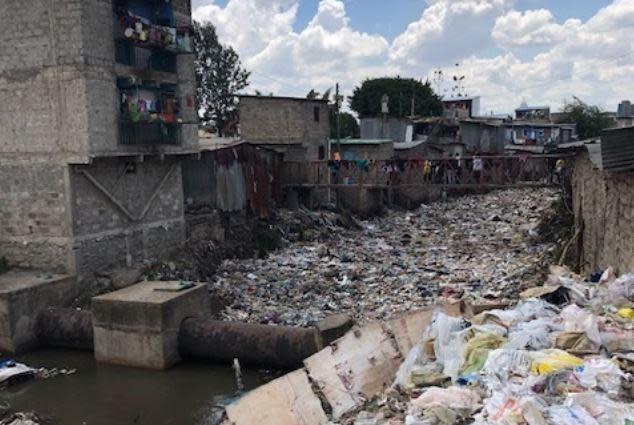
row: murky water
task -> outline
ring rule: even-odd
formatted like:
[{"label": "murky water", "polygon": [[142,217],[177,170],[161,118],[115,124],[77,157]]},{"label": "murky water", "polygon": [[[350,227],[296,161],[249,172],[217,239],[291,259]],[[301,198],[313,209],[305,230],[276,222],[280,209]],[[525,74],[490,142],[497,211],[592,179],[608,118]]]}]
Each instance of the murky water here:
[{"label": "murky water", "polygon": [[[58,376],[43,380],[29,380],[0,392],[0,401],[9,403],[13,411],[35,411],[40,415],[51,419],[51,424],[70,425],[189,425],[210,425],[215,406],[224,402],[236,391],[233,370],[228,366],[197,363],[184,363],[166,371],[153,371],[98,364],[94,361],[92,353],[63,350],[41,350],[16,358],[21,362],[33,367],[62,368],[77,368],[77,373],[67,376]],[[254,388],[274,378],[270,373],[245,370],[243,378],[246,389]]]}]

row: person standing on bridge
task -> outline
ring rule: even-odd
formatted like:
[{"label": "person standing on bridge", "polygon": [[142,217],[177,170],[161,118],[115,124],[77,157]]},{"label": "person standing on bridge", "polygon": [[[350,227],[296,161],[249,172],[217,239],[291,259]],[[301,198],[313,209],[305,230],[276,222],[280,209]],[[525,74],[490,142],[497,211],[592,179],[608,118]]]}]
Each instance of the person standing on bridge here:
[{"label": "person standing on bridge", "polygon": [[483,161],[481,157],[477,156],[477,152],[476,151],[476,156],[474,156],[473,161],[473,174],[477,184],[481,183],[481,179],[483,168]]}]

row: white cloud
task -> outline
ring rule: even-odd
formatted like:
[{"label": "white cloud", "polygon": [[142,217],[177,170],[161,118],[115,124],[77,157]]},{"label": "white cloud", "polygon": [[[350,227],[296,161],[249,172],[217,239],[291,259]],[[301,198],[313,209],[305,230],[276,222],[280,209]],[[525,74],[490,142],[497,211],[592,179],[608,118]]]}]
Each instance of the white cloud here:
[{"label": "white cloud", "polygon": [[303,29],[294,30],[300,0],[230,0],[224,8],[210,0],[195,0],[195,19],[210,20],[217,26],[221,41],[235,47],[247,68],[254,72],[250,89],[287,95],[305,95],[312,87],[322,91],[340,81],[347,94],[366,77],[398,74],[422,79],[438,66],[454,72],[456,61],[467,78],[466,88],[470,95],[482,95],[483,109],[509,113],[523,100],[532,103],[549,103],[556,109],[565,98],[575,95],[613,110],[620,99],[634,98],[634,37],[634,0],[616,0],[585,22],[575,19],[558,22],[550,11],[545,9],[522,11],[513,10],[515,0],[427,0],[419,17],[390,43],[381,34],[369,34],[356,29],[341,0],[321,0],[314,16]]},{"label": "white cloud", "polygon": [[574,19],[567,20],[562,26],[556,23],[553,15],[549,10],[543,9],[537,10],[530,10],[523,12],[511,11],[505,15],[498,17],[491,34],[494,41],[505,48],[532,46],[537,45],[550,45],[563,40],[570,31],[575,31],[581,25],[581,21]]},{"label": "white cloud", "polygon": [[[348,91],[360,80],[385,63],[389,45],[384,37],[361,32],[351,28],[344,4],[341,0],[321,0],[315,16],[302,31],[296,32],[292,29],[298,5],[298,1],[231,0],[223,10],[213,3],[194,10],[194,17],[199,20],[209,20],[217,26],[221,42],[233,45],[241,56],[247,69],[253,71],[252,88],[267,92],[304,96],[312,87],[322,91],[333,86],[338,81]],[[258,29],[264,20],[273,27],[264,32]],[[240,31],[239,27],[253,27],[251,31],[243,32],[238,38],[233,34]]]}]

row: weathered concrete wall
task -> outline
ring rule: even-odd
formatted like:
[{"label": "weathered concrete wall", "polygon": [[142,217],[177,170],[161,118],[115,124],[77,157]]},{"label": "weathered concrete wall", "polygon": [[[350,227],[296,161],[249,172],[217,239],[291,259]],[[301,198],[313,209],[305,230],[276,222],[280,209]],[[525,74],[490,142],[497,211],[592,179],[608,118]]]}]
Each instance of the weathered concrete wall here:
[{"label": "weathered concrete wall", "polygon": [[[195,91],[192,54],[178,56],[177,75],[147,71],[139,72],[128,68],[115,65],[112,0],[83,0],[29,1],[7,0],[0,3],[0,95],[0,153],[22,154],[27,153],[66,153],[73,160],[86,161],[85,157],[118,153],[148,152],[149,148],[140,146],[122,146],[118,144],[118,112],[116,78],[122,76],[135,76],[141,79],[178,83],[182,117],[184,122],[180,146],[154,146],[152,150],[169,153],[193,150],[197,144],[197,138],[195,103],[185,101],[193,98]],[[188,0],[180,0],[174,4],[176,24],[187,25],[190,21]]]},{"label": "weathered concrete wall", "polygon": [[[239,113],[240,117],[240,128],[241,136],[244,140],[254,143],[287,144],[301,143],[307,148],[306,159],[318,159],[318,146],[325,146],[330,132],[328,106],[326,102],[314,100],[258,96],[250,97],[240,97]],[[318,108],[319,121],[315,120],[314,109]]]},{"label": "weathered concrete wall", "polygon": [[634,173],[609,173],[594,169],[586,151],[575,157],[572,179],[573,203],[575,217],[575,225],[577,229],[582,228],[582,238],[578,246],[581,248],[580,257],[582,268],[587,272],[612,266],[620,273],[630,272],[634,270]]},{"label": "weathered concrete wall", "polygon": [[89,166],[72,166],[70,179],[72,188],[73,232],[75,236],[76,266],[80,275],[106,267],[120,266],[169,253],[183,244],[185,236],[183,204],[183,194],[180,162],[173,159],[169,160],[149,159],[141,163],[131,162],[123,158],[99,159]]},{"label": "weathered concrete wall", "polygon": [[67,166],[48,162],[38,162],[26,161],[0,161],[0,257],[6,257],[10,263],[20,267],[46,269],[52,271],[64,272],[72,267],[71,246],[71,223],[67,188],[69,179]]}]

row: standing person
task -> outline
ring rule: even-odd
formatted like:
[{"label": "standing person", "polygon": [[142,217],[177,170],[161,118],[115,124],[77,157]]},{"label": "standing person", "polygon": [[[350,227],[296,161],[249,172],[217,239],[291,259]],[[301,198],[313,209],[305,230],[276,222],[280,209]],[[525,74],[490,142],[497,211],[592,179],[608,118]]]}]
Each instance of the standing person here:
[{"label": "standing person", "polygon": [[556,163],[554,172],[555,182],[555,183],[560,184],[563,182],[563,173],[565,165],[565,161],[561,158],[556,161]]},{"label": "standing person", "polygon": [[456,183],[461,183],[462,171],[463,162],[460,153],[456,153],[455,158],[455,167],[456,171],[455,172],[457,179]]},{"label": "standing person", "polygon": [[477,183],[480,183],[483,169],[483,159],[477,156],[474,156],[473,161],[473,166],[472,164],[474,176],[476,180]]}]

